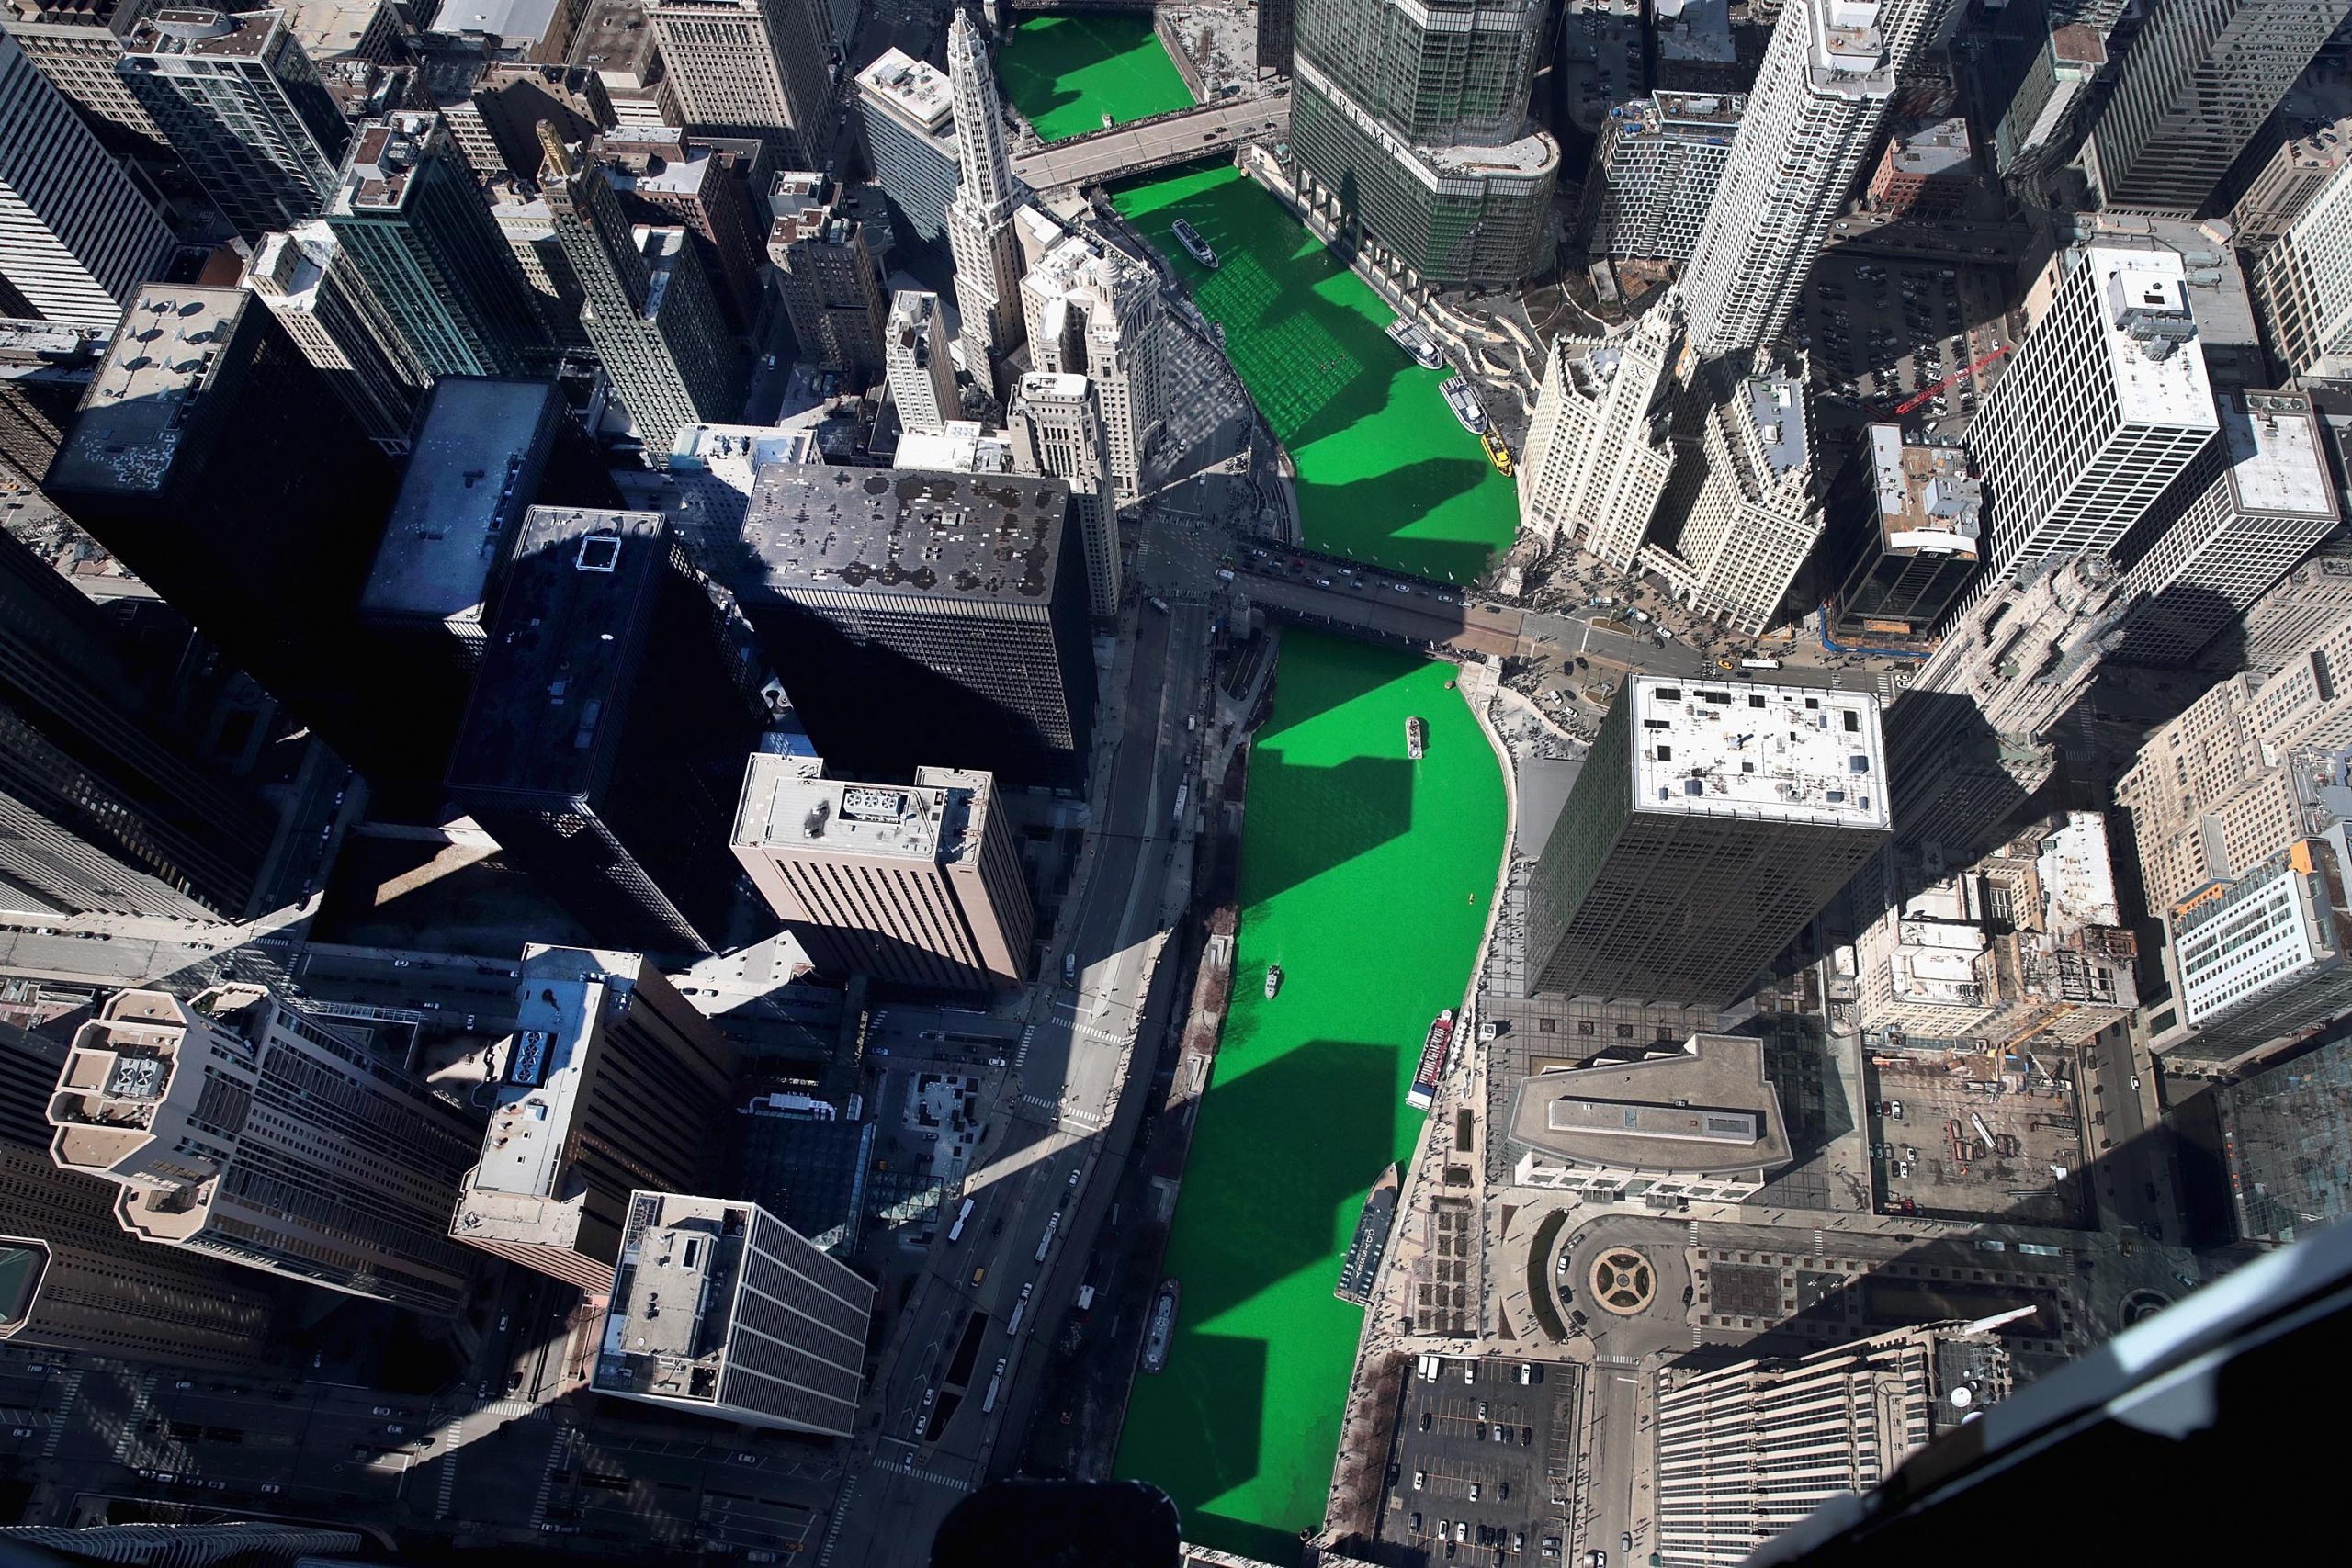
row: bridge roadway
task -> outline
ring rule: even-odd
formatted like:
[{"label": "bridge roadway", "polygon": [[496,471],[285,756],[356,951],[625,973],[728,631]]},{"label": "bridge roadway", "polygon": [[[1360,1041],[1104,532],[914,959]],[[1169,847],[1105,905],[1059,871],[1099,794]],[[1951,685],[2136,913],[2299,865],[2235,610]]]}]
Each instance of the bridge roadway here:
[{"label": "bridge roadway", "polygon": [[1013,172],[1035,191],[1043,191],[1077,185],[1091,185],[1229,151],[1246,141],[1285,137],[1289,119],[1289,90],[1284,87],[1259,96],[1222,100],[1067,139],[1012,156]]},{"label": "bridge roadway", "polygon": [[1474,603],[1453,603],[1463,595],[1408,578],[1392,578],[1359,570],[1343,576],[1345,569],[1333,566],[1331,576],[1311,578],[1258,570],[1238,570],[1234,586],[1271,615],[1382,640],[1393,639],[1475,658],[1489,654],[1510,656],[1518,645],[1523,616],[1519,610]]}]

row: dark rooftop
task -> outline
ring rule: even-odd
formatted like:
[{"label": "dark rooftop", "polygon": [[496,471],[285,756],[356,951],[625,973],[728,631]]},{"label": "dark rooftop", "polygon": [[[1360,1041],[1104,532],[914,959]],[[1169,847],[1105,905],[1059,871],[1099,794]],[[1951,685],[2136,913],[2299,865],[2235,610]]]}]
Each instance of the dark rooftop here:
[{"label": "dark rooftop", "polygon": [[1069,488],[1060,479],[919,472],[816,465],[771,465],[757,476],[743,527],[744,542],[758,562],[746,591],[847,588],[915,595],[1044,602],[1050,597],[1069,502]]},{"label": "dark rooftop", "polygon": [[360,604],[363,613],[438,620],[473,616],[481,609],[485,586],[506,548],[514,519],[528,505],[543,459],[541,438],[550,433],[560,393],[553,382],[447,376],[436,383],[418,431],[410,463]]},{"label": "dark rooftop", "polygon": [[603,781],[618,749],[622,722],[672,549],[667,524],[655,513],[533,507],[524,522],[466,722],[453,754],[448,778],[453,790],[560,799],[586,795]]}]

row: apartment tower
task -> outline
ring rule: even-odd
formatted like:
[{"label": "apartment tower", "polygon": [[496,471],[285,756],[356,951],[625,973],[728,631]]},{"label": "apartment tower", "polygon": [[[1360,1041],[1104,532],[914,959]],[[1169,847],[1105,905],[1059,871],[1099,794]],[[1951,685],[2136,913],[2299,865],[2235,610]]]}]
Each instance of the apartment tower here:
[{"label": "apartment tower", "polygon": [[892,402],[896,404],[901,427],[908,431],[936,431],[962,415],[942,302],[937,295],[922,290],[899,290],[893,297],[885,332],[885,364]]},{"label": "apartment tower", "polygon": [[833,42],[831,17],[820,0],[654,0],[645,10],[684,124],[704,131],[758,138],[785,165],[802,166],[821,163],[832,146],[834,120],[830,75]]}]

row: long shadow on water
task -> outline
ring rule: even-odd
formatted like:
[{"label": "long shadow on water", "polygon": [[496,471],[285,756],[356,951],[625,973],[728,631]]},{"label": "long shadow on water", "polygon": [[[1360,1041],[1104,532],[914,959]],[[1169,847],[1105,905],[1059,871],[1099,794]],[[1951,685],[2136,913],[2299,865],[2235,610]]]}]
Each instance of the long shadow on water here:
[{"label": "long shadow on water", "polygon": [[1410,464],[1386,473],[1338,483],[1317,483],[1302,476],[1297,486],[1300,509],[1313,547],[1440,581],[1471,582],[1487,571],[1495,547],[1486,541],[1413,536],[1404,531],[1438,509],[1473,492],[1487,478],[1487,465],[1477,458],[1434,457]]},{"label": "long shadow on water", "polygon": [[1332,768],[1286,763],[1280,747],[1269,747],[1258,765],[1283,768],[1281,815],[1297,828],[1280,836],[1267,835],[1252,846],[1245,883],[1252,903],[1267,900],[1405,835],[1411,829],[1413,769],[1405,757],[1354,756]]}]

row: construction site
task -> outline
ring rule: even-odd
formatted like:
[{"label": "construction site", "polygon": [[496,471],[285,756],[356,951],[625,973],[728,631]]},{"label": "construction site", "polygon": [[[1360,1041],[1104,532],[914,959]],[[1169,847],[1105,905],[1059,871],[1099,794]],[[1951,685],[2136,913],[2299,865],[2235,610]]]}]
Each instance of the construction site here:
[{"label": "construction site", "polygon": [[2069,1051],[2025,1045],[2008,1049],[1874,1055],[1869,1058],[1869,1140],[1874,1187],[1881,1211],[1952,1219],[2000,1219],[2009,1224],[2078,1228],[2091,1224],[2083,1179],[2082,1127]]}]

